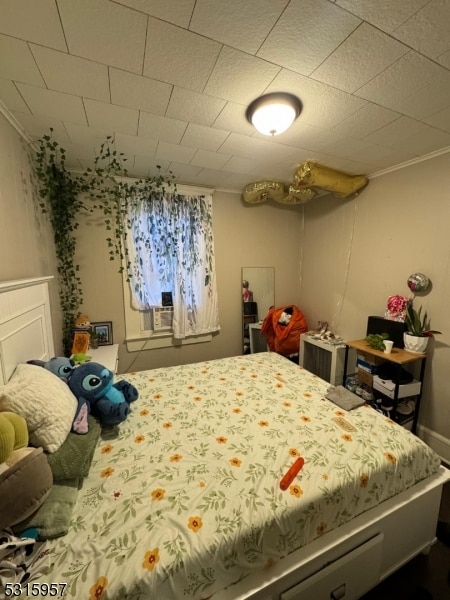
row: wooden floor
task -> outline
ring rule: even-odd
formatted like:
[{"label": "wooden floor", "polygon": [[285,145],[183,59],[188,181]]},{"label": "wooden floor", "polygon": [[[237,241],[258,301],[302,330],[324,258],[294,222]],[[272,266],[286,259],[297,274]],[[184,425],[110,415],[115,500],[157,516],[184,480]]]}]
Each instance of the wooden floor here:
[{"label": "wooden floor", "polygon": [[450,600],[450,481],[444,486],[439,517],[441,522],[449,523],[449,534],[445,544],[440,538],[427,556],[419,555],[363,597],[361,600]]}]

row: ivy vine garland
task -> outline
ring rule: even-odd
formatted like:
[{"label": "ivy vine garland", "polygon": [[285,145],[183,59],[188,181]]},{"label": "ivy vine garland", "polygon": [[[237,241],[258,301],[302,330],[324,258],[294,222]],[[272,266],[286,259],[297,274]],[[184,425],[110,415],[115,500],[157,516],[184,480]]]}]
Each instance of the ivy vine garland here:
[{"label": "ivy vine garland", "polygon": [[107,137],[94,161],[94,168],[88,168],[81,174],[72,173],[66,167],[66,152],[53,137],[53,129],[49,135],[44,135],[38,142],[35,171],[39,182],[40,210],[48,216],[52,226],[58,267],[59,295],[63,318],[63,348],[66,355],[71,354],[73,324],[80,311],[83,300],[81,280],[79,276],[79,265],[75,262],[76,242],[75,233],[78,227],[79,214],[102,210],[107,235],[106,240],[109,250],[110,260],[120,259],[119,273],[130,266],[125,257],[124,240],[126,233],[126,222],[127,206],[129,202],[139,202],[141,198],[149,197],[156,191],[165,191],[169,185],[174,185],[172,171],[167,178],[159,173],[155,176],[143,179],[125,181],[128,172],[124,165],[126,158],[114,149],[114,141],[111,136]]}]

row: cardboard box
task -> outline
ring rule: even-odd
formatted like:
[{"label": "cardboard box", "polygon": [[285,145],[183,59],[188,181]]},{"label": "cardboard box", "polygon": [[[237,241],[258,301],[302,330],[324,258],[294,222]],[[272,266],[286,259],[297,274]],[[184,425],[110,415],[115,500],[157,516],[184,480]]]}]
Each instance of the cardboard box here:
[{"label": "cardboard box", "polygon": [[[379,391],[388,397],[393,399],[395,395],[395,385],[394,381],[390,380],[385,380],[381,379],[378,375],[374,375],[373,380],[373,388],[378,391]],[[404,398],[420,394],[421,386],[421,382],[417,380],[413,380],[411,383],[400,385],[398,393],[398,399]]]},{"label": "cardboard box", "polygon": [[358,368],[357,372],[357,376],[359,381],[371,387],[373,386],[373,375],[372,375],[366,371]]}]

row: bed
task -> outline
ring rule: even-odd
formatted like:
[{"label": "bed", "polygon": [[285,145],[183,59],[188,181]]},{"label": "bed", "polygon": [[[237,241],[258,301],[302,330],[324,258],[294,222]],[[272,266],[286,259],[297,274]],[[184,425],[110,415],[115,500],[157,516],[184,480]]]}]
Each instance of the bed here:
[{"label": "bed", "polygon": [[[116,428],[104,429],[94,453],[90,470],[78,494],[67,535],[47,541],[52,569],[39,582],[67,582],[65,597],[113,600],[177,600],[182,598],[224,600],[357,599],[419,552],[426,552],[434,542],[442,487],[450,477],[437,455],[416,436],[365,405],[347,412],[324,398],[329,384],[275,352],[268,352],[121,375],[137,387],[140,395],[126,421]],[[51,357],[53,348],[47,278],[0,284],[0,383],[8,383],[18,362]],[[284,492],[278,482],[299,455],[305,459],[303,468]]]}]

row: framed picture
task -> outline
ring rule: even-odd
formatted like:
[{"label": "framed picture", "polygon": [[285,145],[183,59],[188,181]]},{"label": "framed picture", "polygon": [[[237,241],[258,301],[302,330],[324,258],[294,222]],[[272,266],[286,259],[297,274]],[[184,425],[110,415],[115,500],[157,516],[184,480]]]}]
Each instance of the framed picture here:
[{"label": "framed picture", "polygon": [[102,346],[105,345],[113,345],[112,324],[111,320],[106,322],[91,322],[91,330],[98,335],[98,345]]},{"label": "framed picture", "polygon": [[73,338],[72,350],[72,354],[86,354],[89,346],[89,341],[90,337],[89,332],[85,331],[75,331]]}]

